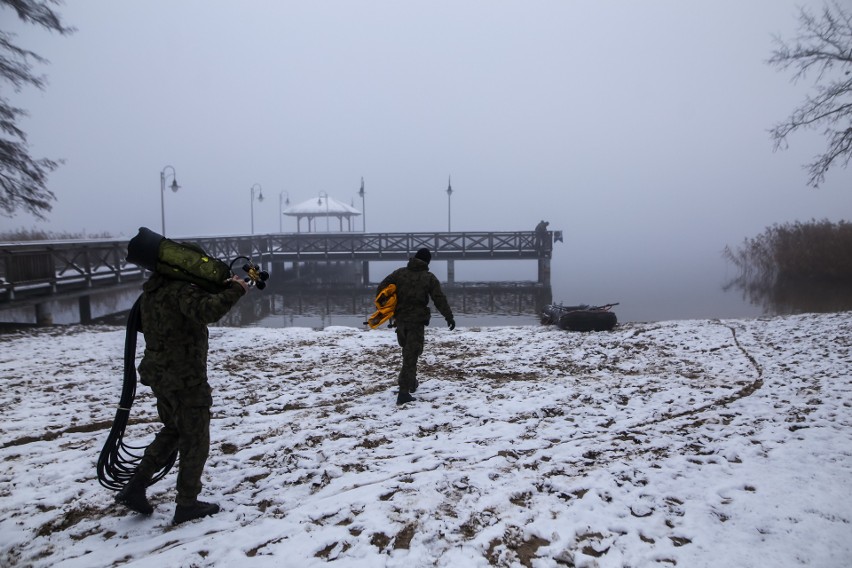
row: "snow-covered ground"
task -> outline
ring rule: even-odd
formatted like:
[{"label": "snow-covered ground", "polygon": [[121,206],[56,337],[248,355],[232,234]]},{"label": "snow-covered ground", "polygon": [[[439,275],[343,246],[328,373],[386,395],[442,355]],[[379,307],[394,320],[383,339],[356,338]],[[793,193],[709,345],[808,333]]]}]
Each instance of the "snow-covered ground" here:
[{"label": "snow-covered ground", "polygon": [[[610,332],[581,334],[546,326],[428,329],[417,404],[394,406],[399,350],[389,330],[211,327],[210,380],[215,389],[211,449],[202,497],[222,504],[219,515],[172,527],[175,470],[148,490],[155,513],[145,518],[113,504],[114,493],[98,484],[95,465],[115,413],[122,385],[123,327],[64,327],[0,335],[2,462],[0,477],[0,566],[98,567],[103,566],[406,566],[631,566],[726,567],[849,566],[852,548],[852,312],[749,320],[702,320],[625,324]],[[146,445],[158,428],[149,389],[139,386],[126,441]]]}]

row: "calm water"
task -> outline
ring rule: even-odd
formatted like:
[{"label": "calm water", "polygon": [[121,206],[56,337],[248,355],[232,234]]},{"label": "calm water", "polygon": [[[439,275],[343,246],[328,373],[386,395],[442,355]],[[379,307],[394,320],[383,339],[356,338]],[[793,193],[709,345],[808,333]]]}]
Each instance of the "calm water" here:
[{"label": "calm water", "polygon": [[[814,311],[819,312],[852,310],[852,290],[847,286],[826,287],[802,286],[796,289],[772,290],[748,290],[730,285],[734,275],[728,274],[722,261],[701,263],[699,267],[685,271],[676,266],[651,270],[640,270],[625,263],[615,267],[603,267],[593,273],[554,267],[551,288],[542,288],[529,281],[478,283],[460,282],[467,275],[456,264],[457,285],[446,285],[446,275],[439,264],[431,268],[442,282],[459,326],[539,325],[540,308],[548,303],[601,305],[618,302],[613,309],[620,322],[643,322],[688,319],[735,319]],[[374,310],[373,289],[323,291],[307,289],[281,289],[271,285],[267,290],[256,292],[251,314],[243,316],[235,313],[227,325],[278,327],[294,326],[320,328],[331,326],[359,327]],[[397,265],[391,265],[378,270],[371,268],[371,275],[378,278]],[[522,276],[535,279],[535,265],[530,265]],[[433,309],[433,325],[443,326],[442,317]],[[509,266],[517,272],[516,263]],[[494,276],[506,274],[497,270]]]},{"label": "calm water", "polygon": [[[601,305],[618,302],[613,310],[621,323],[688,319],[734,319],[803,312],[826,312],[852,310],[852,290],[848,285],[834,287],[803,285],[765,290],[749,290],[734,286],[726,289],[732,278],[721,264],[705,263],[689,271],[659,269],[649,270],[622,262],[616,266],[604,264],[594,269],[571,270],[564,266],[554,266],[551,288],[534,284],[536,268],[533,263],[518,271],[519,262],[509,263],[501,269],[498,262],[485,262],[494,277],[512,273],[528,280],[508,281],[462,282],[473,274],[462,262],[456,266],[457,285],[446,285],[446,275],[440,262],[431,268],[442,282],[460,327],[523,325],[539,325],[540,308],[548,303]],[[221,325],[232,326],[325,328],[331,326],[364,327],[363,323],[374,310],[374,288],[347,284],[297,287],[273,275],[266,290],[253,290],[221,321]],[[101,322],[122,325],[126,320],[126,313],[140,292],[131,291],[92,299],[91,314]],[[51,309],[55,325],[79,323],[76,299],[52,303]],[[0,312],[0,322],[34,323],[34,309]],[[379,279],[399,264],[371,268],[371,279]],[[433,326],[443,326],[442,317],[433,311]]]},{"label": "calm water", "polygon": [[[269,285],[264,291],[252,291],[253,302],[241,302],[222,321],[222,325],[266,327],[302,327],[321,328],[333,326],[364,327],[364,322],[375,309],[373,287],[344,285],[322,289],[307,287]],[[503,282],[499,283],[460,283],[454,286],[445,285],[444,290],[448,297],[459,325],[469,326],[538,325],[540,307],[552,301],[551,289],[528,282]],[[432,325],[444,325],[443,318],[433,309]]]},{"label": "calm water", "polygon": [[[445,263],[433,262],[431,269],[441,281],[460,326],[538,325],[542,306],[550,303],[599,305],[618,303],[614,310],[620,322],[759,317],[772,311],[754,303],[739,290],[723,290],[729,279],[721,265],[672,274],[663,269],[634,269],[624,263],[606,265],[583,271],[571,270],[570,266],[554,264],[550,288],[536,287],[537,263],[521,261],[456,262],[456,285],[447,285]],[[299,327],[360,326],[374,310],[374,287],[353,289],[351,284],[324,290],[308,287],[279,286],[272,278],[266,290],[253,292],[254,302],[229,315],[223,324],[271,327]],[[371,280],[379,280],[400,263],[370,263]],[[528,279],[508,282],[496,280],[508,274]],[[433,309],[433,325],[443,325],[440,315]],[[470,282],[477,275],[490,284]]]}]

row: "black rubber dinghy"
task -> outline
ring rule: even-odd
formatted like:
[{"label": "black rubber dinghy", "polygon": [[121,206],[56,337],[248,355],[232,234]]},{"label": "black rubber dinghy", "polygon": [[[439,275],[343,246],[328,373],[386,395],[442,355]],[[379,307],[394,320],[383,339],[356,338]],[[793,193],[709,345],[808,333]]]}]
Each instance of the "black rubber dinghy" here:
[{"label": "black rubber dinghy", "polygon": [[545,325],[557,325],[560,329],[574,331],[607,331],[613,329],[617,323],[617,318],[614,312],[610,311],[617,303],[593,307],[588,305],[565,306],[558,304],[551,304],[544,307],[541,316],[541,323]]},{"label": "black rubber dinghy", "polygon": [[579,310],[566,313],[559,318],[557,324],[560,329],[574,331],[606,331],[611,330],[616,326],[617,322],[616,314],[610,311],[598,310]]}]

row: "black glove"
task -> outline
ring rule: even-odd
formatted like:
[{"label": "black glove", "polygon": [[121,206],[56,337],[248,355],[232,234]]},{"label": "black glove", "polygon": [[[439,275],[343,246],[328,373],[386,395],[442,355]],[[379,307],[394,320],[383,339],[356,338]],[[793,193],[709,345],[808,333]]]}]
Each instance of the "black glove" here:
[{"label": "black glove", "polygon": [[451,330],[451,331],[455,329],[455,322],[453,318],[449,318],[446,320],[449,330]]}]

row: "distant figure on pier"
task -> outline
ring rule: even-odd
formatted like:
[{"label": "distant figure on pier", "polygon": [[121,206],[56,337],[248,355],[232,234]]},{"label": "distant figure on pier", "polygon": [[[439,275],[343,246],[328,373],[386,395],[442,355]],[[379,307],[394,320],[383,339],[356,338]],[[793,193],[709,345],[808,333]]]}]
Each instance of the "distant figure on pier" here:
[{"label": "distant figure on pier", "polygon": [[538,251],[543,252],[550,250],[550,243],[548,239],[548,229],[549,223],[543,220],[538,223],[535,229],[535,247]]},{"label": "distant figure on pier", "polygon": [[386,277],[378,286],[376,296],[390,284],[396,284],[397,301],[394,318],[398,343],[402,349],[403,360],[398,379],[399,390],[396,405],[416,401],[410,394],[415,392],[419,385],[416,375],[417,361],[424,348],[425,326],[429,324],[431,311],[428,305],[430,298],[437,309],[445,319],[450,330],[456,329],[453,314],[436,276],[427,269],[432,255],[427,248],[421,248],[408,262],[407,266],[396,270]]}]

